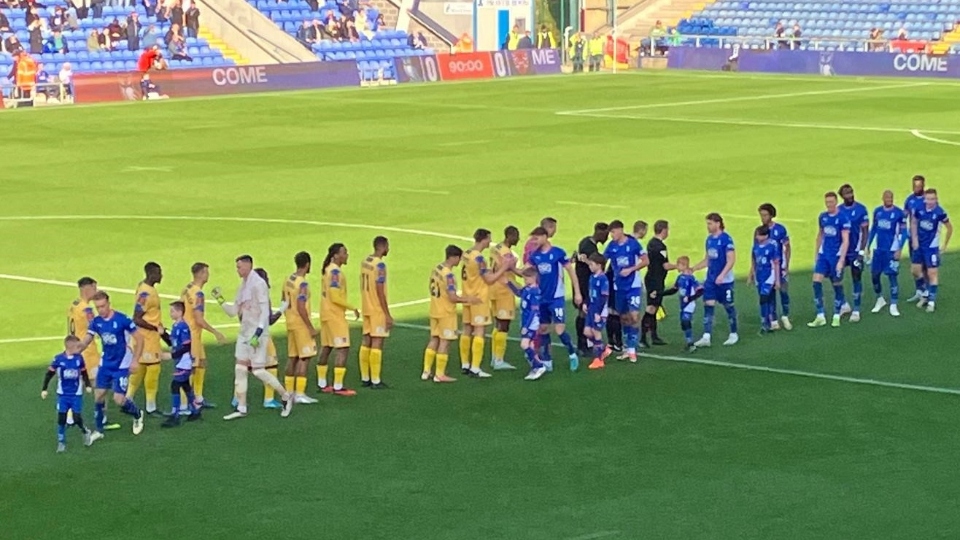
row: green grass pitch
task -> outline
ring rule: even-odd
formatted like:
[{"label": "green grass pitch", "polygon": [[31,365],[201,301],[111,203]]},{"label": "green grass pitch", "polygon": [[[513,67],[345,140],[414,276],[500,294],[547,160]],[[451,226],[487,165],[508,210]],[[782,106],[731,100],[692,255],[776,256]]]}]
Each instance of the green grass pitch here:
[{"label": "green grass pitch", "polygon": [[[934,316],[904,304],[900,320],[868,313],[875,297],[866,284],[864,321],[834,329],[805,329],[813,314],[809,276],[822,193],[848,181],[871,210],[887,187],[903,202],[912,174],[925,174],[947,210],[959,211],[957,86],[936,82],[660,73],[508,80],[363,91],[327,91],[3,113],[0,139],[4,152],[0,185],[0,426],[2,454],[0,525],[3,538],[348,538],[352,539],[837,538],[958,538],[957,395],[936,392],[960,387],[956,348],[958,257],[945,258],[940,303]],[[356,302],[359,262],[377,233],[390,237],[390,299],[399,323],[386,347],[384,377],[393,389],[298,407],[287,421],[254,407],[250,418],[228,425],[212,413],[200,424],[162,432],[156,419],[135,439],[128,424],[88,450],[71,431],[69,453],[56,456],[54,403],[38,399],[45,364],[57,351],[73,289],[62,285],[89,273],[105,286],[131,291],[148,259],[164,266],[163,294],[179,294],[195,260],[211,264],[211,285],[237,286],[233,257],[250,252],[278,284],[298,250],[309,250],[318,262],[331,242],[345,242],[353,256],[347,270]],[[442,386],[419,382],[428,274],[450,241],[465,246],[474,229],[517,225],[525,233],[545,214],[559,218],[558,244],[571,251],[597,220],[667,219],[672,223],[671,256],[701,256],[706,212],[721,211],[738,246],[738,303],[743,335],[739,346],[698,351],[692,358],[780,370],[770,372],[685,363],[676,316],[662,322],[669,345],[637,365],[613,365],[601,373],[559,371],[533,385],[512,374]],[[793,332],[759,338],[755,292],[744,284],[756,206],[775,202],[793,238]],[[208,399],[227,406],[232,392],[232,346],[209,345]],[[130,312],[133,296],[117,292],[114,305]],[[865,380],[916,385],[927,390],[880,387]],[[352,351],[347,384],[357,386],[356,351]],[[908,296],[913,285],[904,268],[900,284]],[[277,347],[285,352],[284,328],[276,326]],[[210,309],[215,324],[230,322],[216,309]],[[726,319],[719,315],[717,334],[725,338]],[[523,362],[515,342],[508,358]]]}]

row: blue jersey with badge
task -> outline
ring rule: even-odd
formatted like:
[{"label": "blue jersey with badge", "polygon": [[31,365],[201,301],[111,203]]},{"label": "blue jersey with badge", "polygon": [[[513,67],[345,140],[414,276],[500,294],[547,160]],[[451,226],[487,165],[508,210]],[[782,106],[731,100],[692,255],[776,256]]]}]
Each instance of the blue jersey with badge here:
[{"label": "blue jersey with badge", "polygon": [[539,288],[533,284],[522,288],[519,293],[520,301],[521,323],[521,329],[535,329],[539,327],[539,311],[541,299],[541,293]]},{"label": "blue jersey with badge", "polygon": [[606,246],[603,255],[610,263],[614,276],[614,291],[626,291],[642,288],[640,273],[636,270],[625,276],[621,276],[620,272],[626,268],[635,267],[646,253],[640,242],[632,236],[626,234],[622,243],[612,242]]},{"label": "blue jersey with badge", "polygon": [[780,260],[779,250],[777,244],[769,240],[763,243],[758,243],[754,246],[752,255],[754,264],[755,278],[758,287],[765,285],[771,285],[775,284],[774,262]]},{"label": "blue jersey with badge", "polygon": [[820,214],[818,221],[820,230],[822,234],[822,241],[818,254],[833,260],[840,256],[842,245],[842,231],[850,231],[851,224],[846,213],[838,210],[835,214],[831,214],[825,211]]},{"label": "blue jersey with badge", "polygon": [[589,281],[589,295],[588,312],[594,314],[603,312],[607,305],[610,292],[609,281],[604,273],[592,274]]},{"label": "blue jersey with badge", "polygon": [[[720,276],[727,264],[729,253],[734,251],[734,244],[731,236],[726,231],[721,231],[718,235],[708,235],[705,243],[707,256],[707,268],[706,281],[712,283]],[[730,284],[734,282],[734,273],[732,269],[724,277],[723,284]]]},{"label": "blue jersey with badge", "polygon": [[842,204],[840,208],[842,212],[846,213],[847,217],[850,222],[849,245],[847,254],[848,258],[855,257],[860,249],[860,239],[867,240],[862,234],[862,227],[865,225],[869,226],[869,212],[866,206],[859,202],[855,202],[851,205]]},{"label": "blue jersey with badge", "polygon": [[919,248],[923,250],[939,249],[940,245],[940,228],[942,224],[950,222],[947,214],[943,208],[938,205],[933,208],[929,209],[925,206],[914,213],[914,218],[917,223],[917,233]]},{"label": "blue jersey with badge", "polygon": [[49,367],[49,370],[55,372],[58,380],[56,393],[60,396],[82,396],[84,390],[82,373],[86,368],[82,355],[68,355],[65,353],[61,353],[54,358]]},{"label": "blue jersey with badge", "polygon": [[564,250],[552,245],[546,252],[538,250],[530,254],[530,264],[538,270],[540,290],[543,299],[565,298],[564,268],[569,262],[568,256]]},{"label": "blue jersey with badge", "polygon": [[678,291],[678,295],[680,300],[680,309],[682,314],[688,315],[692,315],[696,308],[696,302],[693,298],[700,289],[702,288],[696,277],[692,274],[681,274],[677,279],[675,283],[675,287]]},{"label": "blue jersey with badge", "polygon": [[888,208],[884,206],[878,206],[873,213],[872,226],[876,244],[875,251],[894,252],[901,250],[903,236],[906,230],[906,213],[898,207],[892,206]]},{"label": "blue jersey with badge", "polygon": [[904,206],[903,208],[908,216],[912,216],[917,211],[925,207],[925,197],[923,193],[919,195],[911,193],[905,200]]},{"label": "blue jersey with badge", "polygon": [[[191,342],[191,336],[189,326],[182,318],[180,321],[176,322],[171,330],[170,335],[172,346],[174,351]],[[175,364],[175,369],[180,370],[192,370],[193,362],[189,349],[179,355],[173,355],[173,360]]]},{"label": "blue jersey with badge", "polygon": [[98,316],[91,321],[88,328],[88,334],[99,336],[102,344],[102,356],[100,366],[109,369],[128,369],[131,360],[127,353],[127,333],[133,334],[138,329],[133,321],[123,313],[114,311],[108,320]]}]

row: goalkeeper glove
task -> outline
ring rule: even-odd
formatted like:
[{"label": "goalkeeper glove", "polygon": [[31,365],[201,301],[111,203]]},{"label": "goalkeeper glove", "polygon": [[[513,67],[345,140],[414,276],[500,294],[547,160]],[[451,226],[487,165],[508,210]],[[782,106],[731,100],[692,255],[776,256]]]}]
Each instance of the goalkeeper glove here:
[{"label": "goalkeeper glove", "polygon": [[258,348],[260,344],[260,338],[264,329],[258,327],[255,333],[248,342],[250,346],[254,348]]},{"label": "goalkeeper glove", "polygon": [[222,290],[219,286],[215,286],[212,291],[212,295],[217,302],[221,305],[225,303],[225,300],[222,294]]}]

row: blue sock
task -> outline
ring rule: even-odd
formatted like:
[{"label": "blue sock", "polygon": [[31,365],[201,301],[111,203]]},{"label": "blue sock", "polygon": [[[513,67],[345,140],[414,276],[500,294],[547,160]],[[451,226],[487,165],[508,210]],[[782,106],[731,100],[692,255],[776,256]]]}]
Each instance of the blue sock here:
[{"label": "blue sock", "polygon": [[688,320],[681,319],[681,326],[685,339],[685,340],[688,345],[694,343],[693,336],[692,321]]},{"label": "blue sock", "polygon": [[567,349],[568,355],[573,355],[576,353],[576,349],[573,343],[569,334],[565,331],[559,335],[560,339],[563,344]]},{"label": "blue sock", "polygon": [[899,291],[898,278],[898,274],[889,274],[891,303],[895,305],[898,301]]},{"label": "blue sock", "polygon": [[853,283],[853,311],[859,311],[861,306],[861,302],[863,289],[863,285],[862,280],[855,280]]},{"label": "blue sock", "polygon": [[551,337],[549,333],[539,335],[541,353],[540,357],[543,362],[552,362],[551,347]]},{"label": "blue sock", "polygon": [[625,340],[625,345],[628,350],[636,350],[639,342],[639,334],[638,329],[634,326],[631,325],[623,327],[623,332]]},{"label": "blue sock", "polygon": [[602,358],[604,350],[605,350],[605,346],[602,341],[597,340],[593,344],[594,358]]},{"label": "blue sock", "polygon": [[[781,289],[780,292],[780,298],[783,316],[788,317],[790,313],[790,296],[788,291]],[[776,317],[776,313],[774,311],[773,315]]]},{"label": "blue sock", "polygon": [[62,425],[58,423],[57,430],[57,439],[59,443],[66,444],[66,425],[62,423]]},{"label": "blue sock", "polygon": [[535,368],[540,367],[541,363],[537,360],[535,347],[531,346],[525,349],[524,348],[524,353],[531,368]]},{"label": "blue sock", "polygon": [[916,291],[921,292],[925,291],[926,289],[925,280],[922,276],[918,278],[915,278],[915,283]]},{"label": "blue sock", "polygon": [[140,410],[135,403],[131,399],[127,398],[121,407],[121,411],[133,417],[140,417]]},{"label": "blue sock", "polygon": [[769,297],[769,307],[768,312],[770,319],[771,324],[777,321],[776,304],[776,294],[774,291]]},{"label": "blue sock", "polygon": [[191,415],[196,414],[200,409],[196,405],[196,398],[195,394],[192,390],[187,394],[188,406]]},{"label": "blue sock", "polygon": [[730,303],[725,305],[725,310],[728,317],[730,333],[734,334],[738,333],[738,326],[737,313],[734,304]]},{"label": "blue sock", "polygon": [[104,429],[105,419],[105,403],[96,402],[95,405],[95,424],[96,430],[102,433]]},{"label": "blue sock", "polygon": [[703,321],[705,334],[712,334],[712,330],[714,318],[715,305],[704,305],[704,317]]},{"label": "blue sock", "polygon": [[817,315],[821,316],[824,315],[824,301],[823,286],[822,282],[818,282],[814,281],[813,285],[815,304]]},{"label": "blue sock", "polygon": [[839,314],[841,308],[845,302],[845,298],[844,291],[842,283],[838,284],[834,284],[833,287],[835,296],[834,305],[834,314]]},{"label": "blue sock", "polygon": [[765,297],[761,297],[760,305],[761,327],[764,330],[768,330],[770,323],[770,318],[769,303]]},{"label": "blue sock", "polygon": [[180,392],[176,392],[171,394],[172,411],[172,416],[179,417],[179,412],[181,404],[181,397]]},{"label": "blue sock", "polygon": [[881,273],[872,273],[872,281],[874,293],[878,296],[882,295]]},{"label": "blue sock", "polygon": [[928,301],[932,303],[936,301],[939,286],[936,284],[929,284],[928,287],[929,294],[928,297]]}]

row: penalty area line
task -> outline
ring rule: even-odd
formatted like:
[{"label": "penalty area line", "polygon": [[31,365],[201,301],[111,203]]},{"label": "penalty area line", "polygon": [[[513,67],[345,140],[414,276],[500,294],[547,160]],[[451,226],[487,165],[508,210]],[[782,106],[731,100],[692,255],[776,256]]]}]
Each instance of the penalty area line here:
[{"label": "penalty area line", "polygon": [[951,145],[956,146],[960,146],[960,142],[946,140],[928,136],[924,134],[919,130],[915,129],[910,130],[911,135],[923,140],[940,144]]}]

